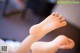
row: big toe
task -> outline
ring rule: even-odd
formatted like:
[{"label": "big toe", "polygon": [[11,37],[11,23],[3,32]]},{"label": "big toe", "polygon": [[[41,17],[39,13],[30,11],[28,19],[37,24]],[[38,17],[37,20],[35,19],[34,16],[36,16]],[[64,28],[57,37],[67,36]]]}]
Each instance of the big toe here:
[{"label": "big toe", "polygon": [[67,22],[65,21],[61,21],[61,26],[66,26],[67,24]]}]

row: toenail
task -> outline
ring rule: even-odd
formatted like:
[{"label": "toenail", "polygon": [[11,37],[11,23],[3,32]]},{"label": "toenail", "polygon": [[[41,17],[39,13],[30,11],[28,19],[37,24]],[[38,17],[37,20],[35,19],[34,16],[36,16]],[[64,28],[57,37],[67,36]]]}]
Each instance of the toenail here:
[{"label": "toenail", "polygon": [[52,15],[55,16],[55,12],[53,12]]},{"label": "toenail", "polygon": [[59,15],[56,11],[55,16],[57,16],[58,18]]}]

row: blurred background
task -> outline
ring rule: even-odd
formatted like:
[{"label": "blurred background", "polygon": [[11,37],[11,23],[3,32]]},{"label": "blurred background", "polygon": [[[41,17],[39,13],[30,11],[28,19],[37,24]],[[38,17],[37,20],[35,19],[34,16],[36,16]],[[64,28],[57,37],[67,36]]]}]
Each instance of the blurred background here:
[{"label": "blurred background", "polygon": [[[20,42],[26,37],[29,35],[29,30],[31,26],[40,22],[53,12],[59,12],[59,14],[63,15],[66,19],[68,23],[69,24],[65,27],[60,28],[53,31],[48,34],[39,41],[50,41],[57,37],[59,35],[64,35],[74,40],[76,44],[76,46],[71,50],[60,50],[57,52],[55,53],[80,53],[80,4],[57,4],[57,0],[0,0],[0,38],[4,40],[9,42],[10,44],[14,44],[14,43],[19,41]],[[73,0],[75,1],[77,0]]]}]

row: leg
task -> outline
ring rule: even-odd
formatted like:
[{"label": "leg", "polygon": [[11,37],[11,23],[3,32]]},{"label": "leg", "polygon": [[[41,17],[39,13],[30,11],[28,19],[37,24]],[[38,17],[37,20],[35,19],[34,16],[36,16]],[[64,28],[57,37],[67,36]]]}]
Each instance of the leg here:
[{"label": "leg", "polygon": [[32,48],[32,53],[54,53],[59,49],[70,49],[74,47],[74,43],[73,40],[70,39],[65,36],[61,35],[59,36],[50,42],[37,42],[33,44],[32,43],[31,50]]},{"label": "leg", "polygon": [[28,52],[30,49],[31,45],[35,42],[39,40],[44,36],[51,31],[66,25],[66,20],[65,22],[63,17],[62,19],[62,15],[61,17],[58,13],[52,13],[52,14],[40,23],[31,27],[30,30],[30,36],[29,36],[26,38],[25,39],[21,44],[19,48],[17,49],[15,53],[28,53]]}]

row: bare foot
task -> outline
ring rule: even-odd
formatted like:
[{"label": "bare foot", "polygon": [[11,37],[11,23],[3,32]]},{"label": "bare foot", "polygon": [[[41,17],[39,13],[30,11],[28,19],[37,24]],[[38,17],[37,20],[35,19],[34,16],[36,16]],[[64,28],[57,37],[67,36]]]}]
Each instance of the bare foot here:
[{"label": "bare foot", "polygon": [[54,30],[61,27],[68,25],[67,24],[65,20],[62,16],[57,13],[53,12],[53,13],[40,23],[35,25],[30,28],[30,35],[42,38],[42,37],[53,30]]},{"label": "bare foot", "polygon": [[74,41],[71,39],[67,38],[67,43],[61,45],[60,48],[61,49],[72,49],[75,45]]},{"label": "bare foot", "polygon": [[26,38],[25,39],[21,44],[20,46],[16,51],[16,53],[27,53],[25,52],[29,53],[28,52],[30,49],[31,45],[35,42],[39,40],[44,36],[51,31],[56,29],[67,25],[66,21],[63,21],[66,19],[62,18],[62,16],[57,13],[52,13],[52,14],[40,23],[35,25],[31,27],[29,33],[30,31],[30,36],[29,36]]},{"label": "bare foot", "polygon": [[59,49],[70,49],[74,47],[74,41],[66,37],[66,36],[61,35],[59,36],[52,41],[50,42],[38,42],[34,43],[31,47],[32,53],[54,53]]}]

